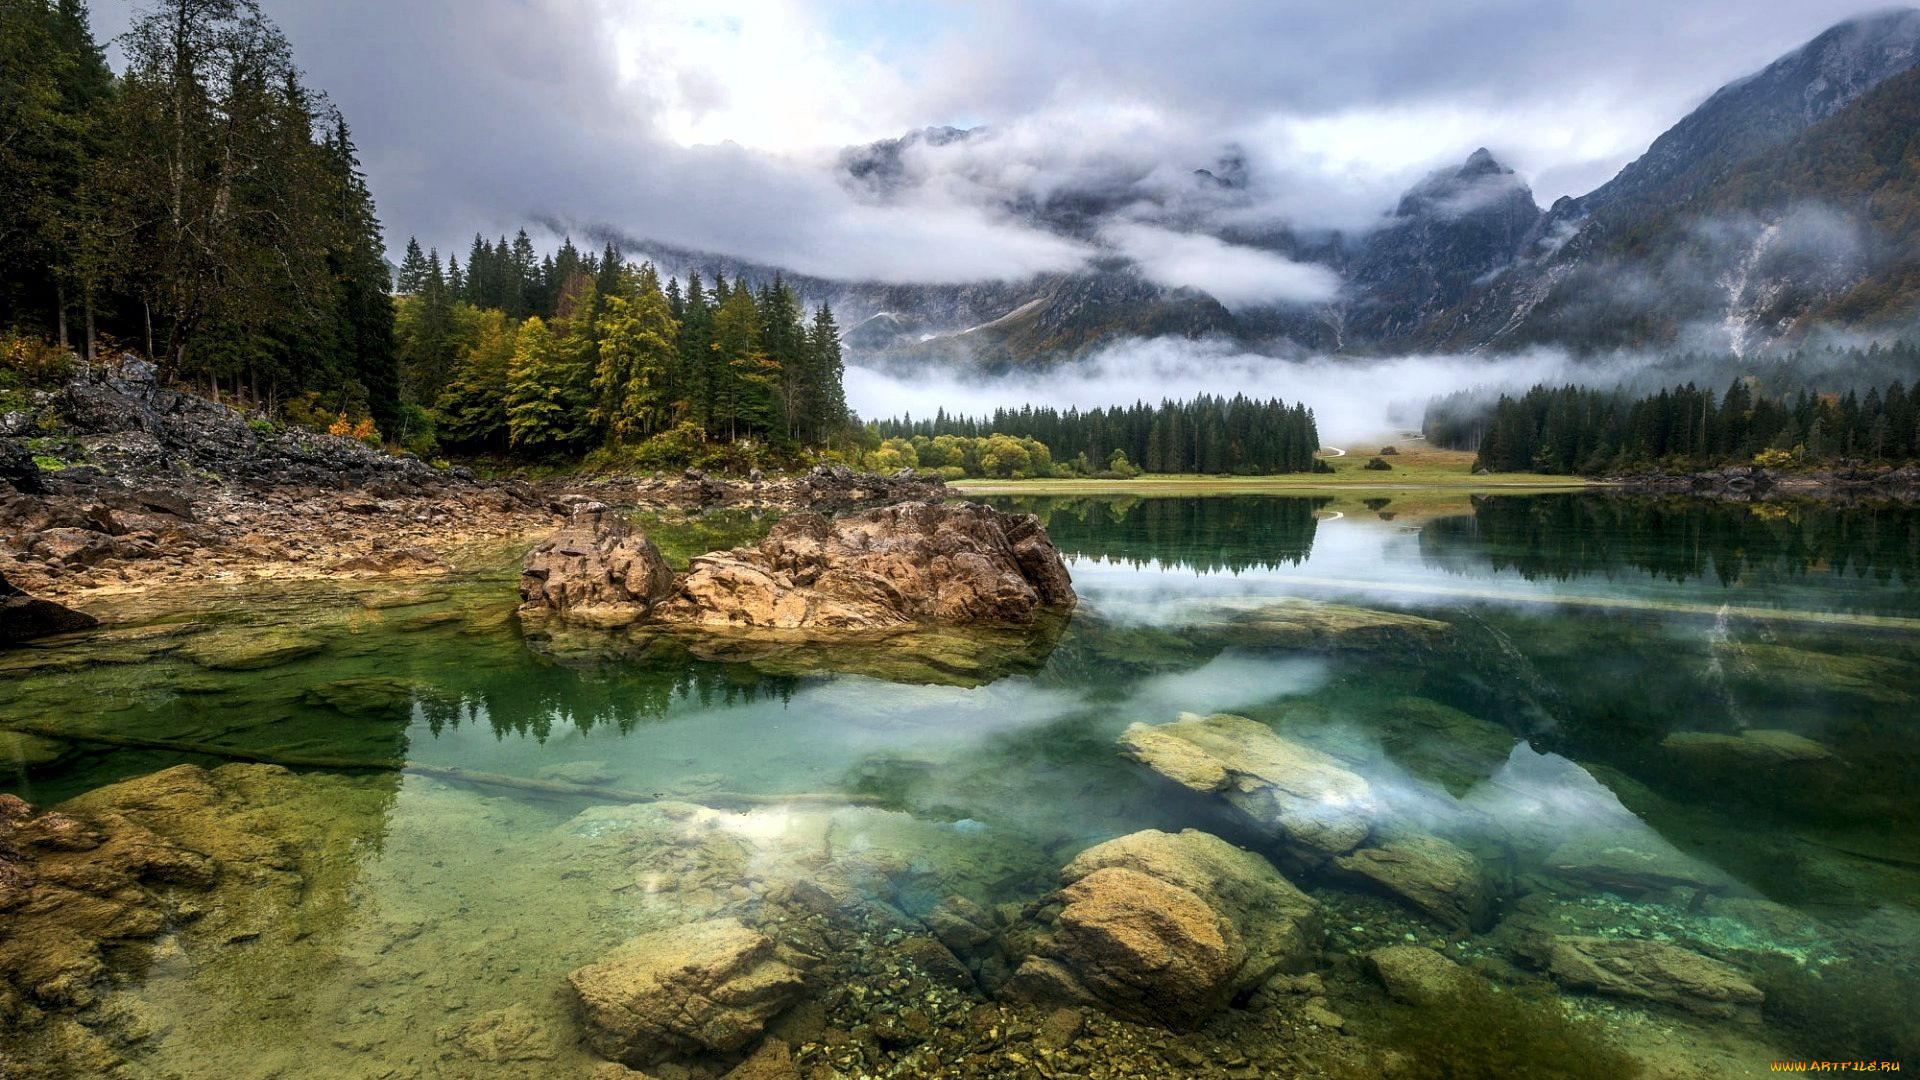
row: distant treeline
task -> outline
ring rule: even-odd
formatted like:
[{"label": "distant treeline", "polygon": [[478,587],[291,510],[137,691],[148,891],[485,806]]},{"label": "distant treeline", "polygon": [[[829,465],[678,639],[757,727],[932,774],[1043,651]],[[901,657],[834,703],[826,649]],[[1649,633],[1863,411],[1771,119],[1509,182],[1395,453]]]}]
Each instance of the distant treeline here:
[{"label": "distant treeline", "polygon": [[1898,464],[1920,458],[1920,382],[1840,395],[1799,392],[1793,396],[1761,394],[1744,378],[1718,394],[1690,383],[1646,396],[1574,386],[1536,386],[1520,397],[1501,395],[1489,410],[1485,397],[1468,391],[1430,401],[1422,428],[1430,443],[1447,449],[1477,449],[1475,469],[1590,475],[1650,468],[1691,468],[1750,462],[1778,466],[1849,460]]},{"label": "distant treeline", "polygon": [[1089,473],[1117,465],[1153,473],[1195,473],[1256,475],[1324,470],[1315,455],[1321,444],[1312,411],[1302,404],[1289,405],[1280,399],[1257,400],[1241,395],[1229,398],[1207,395],[1189,401],[1088,410],[1023,407],[976,418],[939,412],[931,419],[903,418],[877,421],[870,429],[883,439],[933,439],[942,435],[971,439],[1000,435],[1035,440],[1050,449],[1053,461]]}]

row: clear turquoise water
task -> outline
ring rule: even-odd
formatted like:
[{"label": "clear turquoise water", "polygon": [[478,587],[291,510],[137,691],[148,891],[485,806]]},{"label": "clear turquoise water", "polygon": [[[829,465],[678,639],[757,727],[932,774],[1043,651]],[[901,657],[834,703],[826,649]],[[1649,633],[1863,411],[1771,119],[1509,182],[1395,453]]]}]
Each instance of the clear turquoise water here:
[{"label": "clear turquoise water", "polygon": [[[1920,932],[1920,712],[1920,511],[1898,507],[1784,509],[1563,495],[1487,497],[1441,509],[1280,498],[998,500],[1042,515],[1069,561],[1083,603],[1067,625],[948,664],[901,663],[901,645],[738,662],[700,660],[686,643],[654,639],[571,652],[525,638],[513,615],[516,559],[426,584],[257,587],[125,608],[115,629],[82,641],[0,655],[0,722],[131,739],[220,745],[267,757],[409,763],[643,794],[859,794],[879,803],[837,819],[847,841],[891,858],[890,901],[911,913],[954,891],[985,902],[1032,900],[1080,847],[1144,827],[1236,829],[1228,815],[1116,756],[1113,739],[1128,723],[1223,711],[1248,715],[1328,752],[1500,868],[1504,923],[1667,939],[1737,963],[1770,993],[1762,1027],[1730,1027],[1568,995],[1629,1040],[1651,1022],[1719,1070],[1764,1054],[1883,1059],[1914,1048]],[[366,796],[338,799],[341,896],[321,928],[255,959],[287,970],[299,1009],[184,1012],[126,1055],[153,1076],[368,1075],[369,1055],[432,1075],[468,1075],[445,1058],[448,984],[472,1013],[491,1002],[528,1001],[556,1032],[569,1022],[555,995],[561,977],[660,912],[622,894],[586,896],[566,884],[574,816],[610,799],[460,783],[388,770],[301,769]],[[221,761],[187,751],[44,740],[0,763],[0,789],[46,805],[172,765]],[[1332,955],[1411,935],[1472,955],[1505,956],[1504,933],[1455,934],[1334,880],[1304,880],[1337,913]],[[1450,627],[1439,645],[1359,633],[1309,641],[1249,628],[1248,613],[1299,601],[1432,618]],[[1732,881],[1699,891],[1556,877],[1550,854],[1593,835]],[[187,990],[220,999],[236,960],[124,975],[123,993],[155,1010]],[[666,533],[669,551],[699,549],[764,524],[731,519]],[[1806,739],[1790,762],[1685,735]],[[223,665],[291,631],[305,654],[247,671]],[[773,852],[806,813],[739,818]],[[395,921],[424,926],[393,944]]]}]

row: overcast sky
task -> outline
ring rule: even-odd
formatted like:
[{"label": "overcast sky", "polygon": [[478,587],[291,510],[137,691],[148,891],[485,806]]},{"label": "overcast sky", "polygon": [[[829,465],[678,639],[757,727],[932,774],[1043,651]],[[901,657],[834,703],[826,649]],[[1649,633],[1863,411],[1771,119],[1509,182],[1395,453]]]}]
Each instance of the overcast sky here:
[{"label": "overcast sky", "polygon": [[[1252,200],[1229,208],[1248,225],[1363,228],[1424,172],[1485,145],[1524,176],[1541,203],[1594,188],[1723,82],[1755,70],[1863,6],[1858,0],[1615,0],[1609,4],[1468,0],[1272,0],[1268,2],[757,0],[261,0],[310,76],[348,115],[390,237],[464,251],[474,231],[497,235],[539,218],[594,225],[834,276],[933,281],[1009,277],[1077,264],[1087,247],[1004,219],[991,196],[1123,176],[1146,187],[1212,163],[1229,143],[1245,151]],[[833,176],[834,150],[928,125],[990,125],[994,139],[915,161],[927,182],[892,204],[855,196]],[[1118,239],[1175,260],[1211,261],[1213,252],[1171,235],[1160,222],[1126,224]],[[94,0],[102,37],[123,31],[139,4]],[[1303,278],[1303,295],[1325,284]]]}]

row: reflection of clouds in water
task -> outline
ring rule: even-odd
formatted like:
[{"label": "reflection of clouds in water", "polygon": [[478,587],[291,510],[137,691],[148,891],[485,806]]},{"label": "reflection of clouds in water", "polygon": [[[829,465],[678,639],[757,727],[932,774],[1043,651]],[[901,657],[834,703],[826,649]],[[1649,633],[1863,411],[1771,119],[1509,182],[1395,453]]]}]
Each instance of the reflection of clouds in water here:
[{"label": "reflection of clouds in water", "polygon": [[1572,834],[1599,831],[1615,832],[1624,842],[1638,833],[1653,834],[1653,830],[1622,804],[1617,796],[1580,765],[1557,754],[1536,752],[1524,742],[1516,743],[1506,763],[1492,776],[1471,788],[1461,800],[1464,807],[1488,816],[1516,839],[1550,847]]},{"label": "reflection of clouds in water", "polygon": [[1132,710],[1149,714],[1166,714],[1166,719],[1179,712],[1209,713],[1235,710],[1285,697],[1311,692],[1324,686],[1329,676],[1325,663],[1312,659],[1275,659],[1228,651],[1194,670],[1156,676],[1144,681],[1129,698]]},{"label": "reflection of clouds in water", "polygon": [[1080,691],[1037,686],[1030,678],[1010,678],[977,688],[902,685],[856,676],[833,676],[806,683],[787,698],[766,697],[726,704],[679,696],[666,714],[622,734],[612,726],[558,729],[545,744],[528,739],[500,739],[483,723],[450,728],[429,742],[435,758],[478,770],[527,775],[562,760],[603,762],[616,787],[673,790],[690,778],[706,777],[735,790],[816,790],[838,786],[849,769],[872,755],[890,754],[919,759],[949,759],[992,738],[1044,725],[1085,707]]},{"label": "reflection of clouds in water", "polygon": [[1543,601],[1643,604],[1692,601],[1698,594],[1686,586],[1662,582],[1636,570],[1617,581],[1584,581],[1577,589],[1551,579],[1528,580],[1517,568],[1493,569],[1481,557],[1436,560],[1420,551],[1417,527],[1351,517],[1320,522],[1310,551],[1297,565],[1248,568],[1230,573],[1200,571],[1175,561],[1134,563],[1078,556],[1067,563],[1082,602],[1105,618],[1128,625],[1174,627],[1190,624],[1224,600],[1245,607],[1249,601],[1294,596],[1322,598],[1386,608],[1445,606],[1504,605],[1531,608]]},{"label": "reflection of clouds in water", "polygon": [[950,747],[1048,723],[1082,708],[1085,698],[1079,691],[1042,687],[1025,678],[1009,678],[974,688],[901,685],[860,677],[841,677],[795,694],[786,709],[791,715],[832,717],[826,736],[837,744],[858,749]]}]

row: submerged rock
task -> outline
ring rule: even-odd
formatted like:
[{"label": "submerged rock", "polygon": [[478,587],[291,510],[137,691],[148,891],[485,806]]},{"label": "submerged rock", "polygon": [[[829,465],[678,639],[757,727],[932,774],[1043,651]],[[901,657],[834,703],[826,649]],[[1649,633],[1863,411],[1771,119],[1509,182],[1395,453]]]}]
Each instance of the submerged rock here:
[{"label": "submerged rock", "polygon": [[1676,732],[1665,737],[1660,744],[1661,748],[1701,765],[1729,769],[1765,768],[1827,761],[1833,758],[1833,752],[1822,744],[1792,732],[1761,729],[1744,731],[1736,735],[1700,732]]},{"label": "submerged rock", "polygon": [[1365,842],[1380,808],[1368,782],[1325,753],[1277,735],[1267,726],[1243,717],[1222,714],[1206,717],[1186,713],[1176,722],[1155,726],[1137,723],[1126,729],[1119,741],[1124,755],[1147,765],[1177,783],[1201,793],[1217,793],[1263,831],[1275,836],[1302,854],[1319,857],[1343,855]]},{"label": "submerged rock", "polygon": [[196,638],[179,650],[180,654],[208,670],[251,671],[275,667],[325,651],[326,642],[300,633],[259,627],[246,627],[214,632]]},{"label": "submerged rock", "polygon": [[914,503],[881,508],[831,521],[808,511],[781,518],[761,544],[695,557],[673,600],[659,613],[662,621],[690,625],[787,629],[878,629],[914,625],[1029,625],[1044,608],[1072,606],[1076,599],[1063,561],[1034,516],[1007,514],[979,504]]},{"label": "submerged rock", "polygon": [[1239,647],[1267,647],[1318,650],[1363,650],[1426,651],[1451,643],[1455,635],[1452,624],[1419,616],[1302,598],[1247,597],[1234,599],[1214,599],[1196,613],[1185,633],[1203,640],[1218,639]]},{"label": "submerged rock", "polygon": [[673,573],[652,541],[604,504],[590,502],[577,505],[568,526],[534,547],[524,558],[520,591],[522,616],[556,615],[571,621],[606,627],[627,625],[645,619],[654,606],[673,592]]},{"label": "submerged rock", "polygon": [[690,628],[675,634],[693,656],[705,660],[747,664],[770,675],[805,676],[825,670],[864,676],[898,684],[980,687],[1011,675],[1034,675],[1043,669],[1065,631],[1069,619],[1046,612],[1031,625],[1018,627],[911,627],[868,632],[844,630],[824,639],[807,629],[709,632],[702,628]]},{"label": "submerged rock", "polygon": [[1532,939],[1520,946],[1519,954],[1544,969],[1554,980],[1567,987],[1605,995],[1653,1001],[1673,1005],[1701,1015],[1725,1018],[1757,1019],[1757,1009],[1765,997],[1737,968],[1678,946],[1658,941],[1587,936],[1552,936]]},{"label": "submerged rock", "polygon": [[1366,967],[1379,981],[1393,1000],[1408,1004],[1427,1006],[1443,1003],[1461,994],[1474,984],[1477,977],[1435,949],[1416,945],[1396,945],[1373,950],[1365,955]]},{"label": "submerged rock", "polygon": [[1278,971],[1297,971],[1308,965],[1319,937],[1318,906],[1263,859],[1206,833],[1188,830],[1175,835],[1148,829],[1083,851],[1061,873],[1064,886],[1049,902],[1043,928],[1003,994],[1019,1000],[1095,1005],[1117,1016],[1140,1022],[1192,1028],[1238,997],[1253,991]]},{"label": "submerged rock", "polygon": [[1390,836],[1377,846],[1366,847],[1334,859],[1335,866],[1372,882],[1402,898],[1440,922],[1456,929],[1484,930],[1491,922],[1491,896],[1485,873],[1477,856],[1448,841],[1432,835],[1409,833]]},{"label": "submerged rock", "polygon": [[94,617],[53,602],[32,596],[10,584],[4,576],[0,574],[0,646],[95,627],[99,622]]},{"label": "submerged rock", "polygon": [[706,1051],[732,1053],[742,1050],[761,1034],[767,1022],[794,1002],[804,985],[801,973],[776,957],[774,940],[735,919],[721,918],[642,935],[623,945],[597,963],[575,970],[568,977],[587,1023],[589,1044],[605,1057],[642,1067],[676,1056]]},{"label": "submerged rock", "polygon": [[1585,889],[1597,888],[1624,894],[1635,894],[1679,887],[1726,893],[1742,888],[1736,879],[1715,867],[1678,849],[1651,830],[1644,828],[1624,836],[1616,832],[1586,832],[1559,845],[1546,856],[1544,869]]},{"label": "submerged rock", "polygon": [[302,919],[285,914],[315,895],[318,851],[311,857],[293,842],[325,831],[323,825],[309,824],[319,806],[340,800],[339,782],[302,780],[281,767],[229,764],[211,772],[186,765],[96,789],[54,811],[37,813],[13,796],[0,796],[0,997],[11,991],[48,1014],[92,1007],[111,990],[106,956],[130,953],[137,944],[171,930],[194,942],[226,943],[274,934],[294,938],[306,931]]}]

